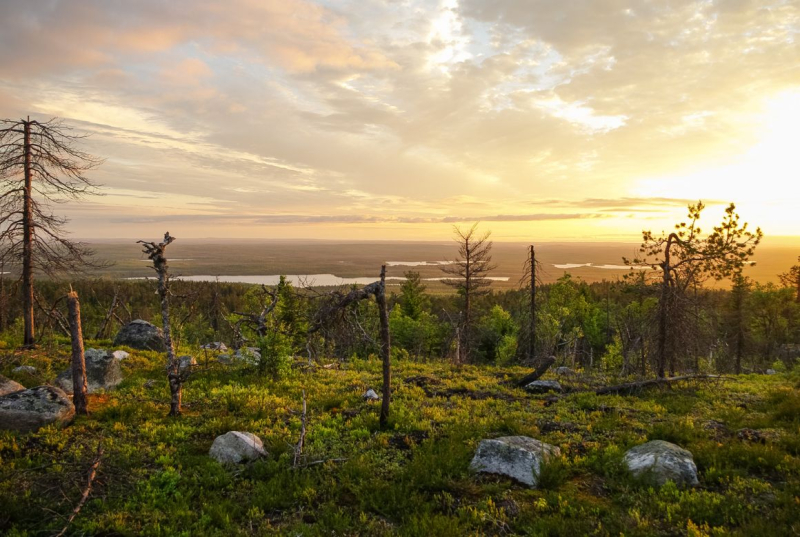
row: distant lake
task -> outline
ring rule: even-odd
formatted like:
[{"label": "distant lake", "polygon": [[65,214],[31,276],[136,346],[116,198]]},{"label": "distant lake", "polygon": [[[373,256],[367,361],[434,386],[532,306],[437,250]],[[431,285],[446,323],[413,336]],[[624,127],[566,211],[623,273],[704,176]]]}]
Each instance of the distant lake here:
[{"label": "distant lake", "polygon": [[[344,286],[356,284],[365,285],[377,281],[379,277],[342,277],[331,274],[309,274],[307,275],[286,275],[287,281],[296,286],[304,285],[311,286]],[[281,275],[192,275],[175,277],[174,279],[186,281],[207,281],[211,282],[219,280],[221,282],[272,285],[278,285]],[[487,280],[507,282],[510,277],[486,277]],[[448,278],[438,277],[436,278],[421,278],[426,281],[440,281]],[[405,281],[405,277],[387,277],[386,280]]]},{"label": "distant lake", "polygon": [[565,263],[563,264],[553,264],[553,267],[560,269],[589,268],[593,268],[609,270],[627,270],[631,269],[638,270],[649,270],[651,267],[644,265],[639,265],[633,266],[610,264],[596,265],[592,263]]}]

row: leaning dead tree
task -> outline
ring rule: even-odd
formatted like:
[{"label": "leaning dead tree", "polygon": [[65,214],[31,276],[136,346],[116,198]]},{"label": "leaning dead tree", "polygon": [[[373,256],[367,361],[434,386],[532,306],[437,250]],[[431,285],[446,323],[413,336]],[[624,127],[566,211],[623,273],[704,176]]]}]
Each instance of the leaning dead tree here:
[{"label": "leaning dead tree", "polygon": [[67,294],[67,300],[69,315],[69,323],[71,332],[72,354],[72,359],[71,364],[73,384],[73,401],[76,414],[88,415],[87,402],[87,383],[83,337],[81,323],[79,298],[76,292],[72,290]]},{"label": "leaning dead tree", "polygon": [[382,403],[380,417],[380,424],[383,428],[388,422],[391,391],[391,364],[390,360],[391,350],[388,311],[385,288],[385,281],[386,265],[381,266],[380,280],[367,285],[361,288],[353,290],[346,294],[336,292],[329,294],[325,303],[319,308],[312,321],[308,331],[309,337],[329,324],[349,306],[357,302],[375,296],[380,312],[380,350],[383,368]]},{"label": "leaning dead tree", "polygon": [[167,374],[171,395],[170,416],[177,416],[181,414],[181,404],[183,377],[180,370],[180,362],[175,354],[172,340],[170,324],[169,299],[170,293],[169,289],[170,283],[170,278],[165,250],[175,239],[166,231],[163,242],[159,243],[142,241],[136,241],[143,245],[143,251],[153,263],[153,268],[158,276],[158,293],[160,297],[163,328],[167,357]]}]

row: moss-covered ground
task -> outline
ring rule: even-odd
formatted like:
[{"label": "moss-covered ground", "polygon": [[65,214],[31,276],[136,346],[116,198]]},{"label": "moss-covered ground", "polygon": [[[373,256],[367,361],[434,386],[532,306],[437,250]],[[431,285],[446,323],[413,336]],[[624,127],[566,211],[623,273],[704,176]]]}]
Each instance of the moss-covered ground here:
[{"label": "moss-covered ground", "polygon": [[[184,390],[184,416],[168,419],[168,393],[161,355],[134,351],[122,364],[126,379],[115,391],[90,396],[91,414],[64,428],[48,427],[27,435],[0,430],[0,533],[11,535],[52,535],[61,530],[80,497],[100,440],[105,451],[89,498],[67,532],[74,535],[406,535],[410,536],[501,535],[792,535],[800,533],[800,391],[792,374],[732,377],[721,381],[689,384],[627,396],[598,396],[586,391],[558,398],[526,394],[510,381],[526,372],[522,369],[407,362],[394,363],[394,392],[388,429],[378,428],[378,403],[365,402],[361,396],[368,388],[380,389],[380,361],[350,361],[339,368],[306,370],[298,366],[282,381],[261,377],[247,367],[201,362]],[[528,435],[561,447],[563,457],[543,467],[540,490],[531,490],[501,477],[473,475],[468,464],[480,439],[505,435]],[[650,439],[668,439],[693,452],[701,484],[692,490],[679,490],[670,483],[658,490],[631,478],[620,463],[626,449]],[[47,382],[66,366],[65,346],[23,354],[6,351],[0,363],[0,372],[30,387]],[[229,470],[207,456],[213,438],[230,430],[250,431],[263,438],[269,457]],[[293,447],[300,433],[302,390],[308,395],[308,433],[303,464],[293,467]],[[11,372],[21,362],[39,368],[35,376]]]}]

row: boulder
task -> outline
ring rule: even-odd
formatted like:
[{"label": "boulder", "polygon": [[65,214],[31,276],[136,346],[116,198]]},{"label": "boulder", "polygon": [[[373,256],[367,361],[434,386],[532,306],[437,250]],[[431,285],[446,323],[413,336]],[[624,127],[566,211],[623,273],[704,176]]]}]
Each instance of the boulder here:
[{"label": "boulder", "polygon": [[228,347],[222,342],[211,342],[200,346],[200,348],[206,350],[211,350],[221,352],[228,352]]},{"label": "boulder", "polygon": [[137,319],[129,323],[122,327],[116,336],[113,344],[116,346],[127,346],[135,349],[144,350],[151,350],[161,352],[166,352],[166,344],[164,338],[163,331],[154,325],[144,320]]},{"label": "boulder", "polygon": [[623,456],[623,462],[634,476],[652,479],[656,485],[661,486],[668,481],[672,481],[680,487],[695,486],[699,483],[697,475],[697,469],[690,452],[674,444],[660,440],[655,440],[632,448]]},{"label": "boulder", "polygon": [[0,429],[20,431],[35,431],[44,426],[53,423],[64,425],[71,422],[75,415],[75,409],[71,400],[61,389],[51,386],[39,386],[0,397]]},{"label": "boulder", "polygon": [[112,354],[113,356],[119,360],[123,360],[128,358],[131,355],[127,352],[122,350],[115,350]]},{"label": "boulder", "polygon": [[17,382],[0,375],[0,396],[25,390],[25,387]]},{"label": "boulder", "polygon": [[773,375],[777,374],[777,371],[774,369],[767,369],[765,373],[767,375]]},{"label": "boulder", "polygon": [[563,392],[563,388],[558,381],[546,380],[536,380],[525,386],[524,389],[530,393],[539,394],[547,393],[553,391],[558,393]]},{"label": "boulder", "polygon": [[187,355],[183,355],[178,357],[179,363],[179,371],[183,371],[194,366],[198,365],[196,360],[193,356]]},{"label": "boulder", "polygon": [[13,369],[13,372],[18,373],[26,373],[32,375],[36,374],[37,371],[35,367],[27,365],[22,365],[24,366],[19,366]]},{"label": "boulder", "polygon": [[532,438],[523,436],[512,436],[493,439],[482,440],[470,465],[471,470],[479,472],[504,475],[530,487],[537,487],[541,464],[551,458],[560,456],[559,448]]},{"label": "boulder", "polygon": [[[122,382],[123,379],[120,364],[120,360],[108,351],[90,348],[85,350],[85,359],[87,382],[87,392],[92,393],[102,390],[107,390],[113,388]],[[58,375],[55,383],[65,392],[71,394],[73,391],[73,386],[72,369],[70,368]]]},{"label": "boulder", "polygon": [[267,454],[263,447],[263,443],[259,437],[249,432],[231,431],[216,438],[210,448],[209,455],[222,464],[229,464],[231,465],[257,459]]},{"label": "boulder", "polygon": [[235,361],[240,361],[252,365],[257,365],[261,358],[260,349],[257,347],[245,347],[238,349],[232,354],[219,354],[217,358],[218,362],[229,364]]},{"label": "boulder", "polygon": [[366,400],[374,400],[376,401],[381,399],[381,398],[373,389],[369,389],[361,396]]}]

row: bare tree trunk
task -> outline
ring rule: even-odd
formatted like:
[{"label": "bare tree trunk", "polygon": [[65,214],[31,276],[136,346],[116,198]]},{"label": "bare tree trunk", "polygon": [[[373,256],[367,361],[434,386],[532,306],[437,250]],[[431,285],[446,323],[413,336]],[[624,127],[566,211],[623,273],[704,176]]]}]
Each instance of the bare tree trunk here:
[{"label": "bare tree trunk", "polygon": [[382,265],[380,276],[380,287],[376,295],[380,313],[380,322],[381,352],[383,364],[383,374],[382,403],[380,417],[380,427],[385,427],[388,421],[391,390],[391,351],[388,310],[387,306],[385,286],[385,281],[386,265]]},{"label": "bare tree trunk", "polygon": [[529,358],[533,359],[536,355],[536,311],[535,307],[536,303],[536,266],[534,245],[530,245],[530,269],[531,273],[530,290],[530,341]]},{"label": "bare tree trunk", "polygon": [[72,352],[73,403],[75,407],[76,414],[88,415],[87,400],[87,382],[84,349],[80,313],[80,305],[77,293],[71,290],[67,296],[67,301],[69,313],[69,322],[71,334]]},{"label": "bare tree trunk", "polygon": [[24,194],[22,219],[23,235],[22,298],[24,331],[23,347],[30,348],[35,347],[34,316],[33,275],[32,259],[33,253],[32,249],[33,233],[32,202],[32,183],[30,127],[30,121],[24,123]]},{"label": "bare tree trunk", "polygon": [[543,360],[533,373],[527,375],[518,381],[516,382],[517,386],[523,387],[540,378],[555,362],[555,357],[551,356]]},{"label": "bare tree trunk", "polygon": [[667,339],[668,321],[670,294],[671,269],[670,264],[670,248],[672,241],[672,235],[669,236],[665,250],[665,256],[662,265],[663,276],[660,300],[659,301],[659,312],[657,362],[657,374],[658,378],[665,378],[665,368],[667,364]]},{"label": "bare tree trunk", "polygon": [[157,244],[153,242],[137,241],[144,244],[144,251],[153,262],[154,268],[158,276],[158,292],[161,304],[162,323],[167,354],[167,373],[171,396],[169,416],[179,416],[181,412],[182,386],[183,381],[180,371],[180,363],[175,354],[172,338],[170,324],[169,299],[169,277],[167,261],[165,254],[165,248],[176,239],[167,232],[164,236],[164,242]]}]

